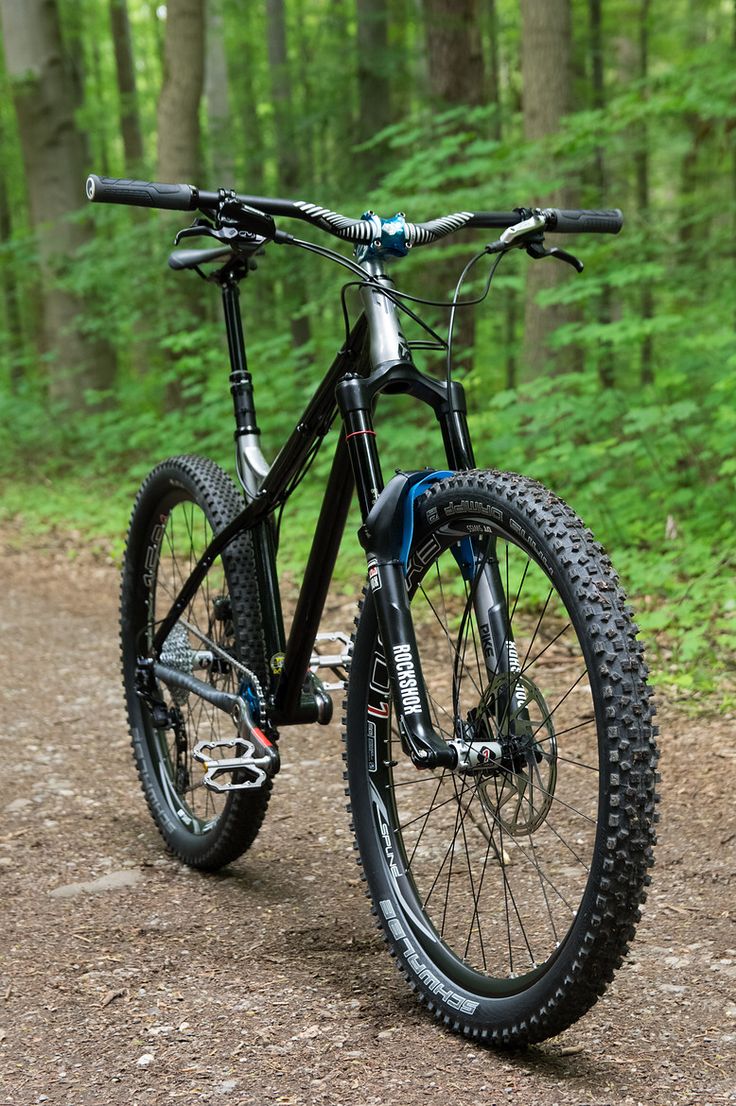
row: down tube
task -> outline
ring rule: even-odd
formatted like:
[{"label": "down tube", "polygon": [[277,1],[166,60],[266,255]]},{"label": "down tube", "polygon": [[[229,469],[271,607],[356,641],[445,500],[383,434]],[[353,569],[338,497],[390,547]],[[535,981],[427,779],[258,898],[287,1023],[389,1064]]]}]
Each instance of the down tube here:
[{"label": "down tube", "polygon": [[281,679],[276,693],[275,718],[279,725],[289,724],[296,714],[332,576],[353,495],[354,479],[344,433],[341,431],[325,493],[286,648]]}]

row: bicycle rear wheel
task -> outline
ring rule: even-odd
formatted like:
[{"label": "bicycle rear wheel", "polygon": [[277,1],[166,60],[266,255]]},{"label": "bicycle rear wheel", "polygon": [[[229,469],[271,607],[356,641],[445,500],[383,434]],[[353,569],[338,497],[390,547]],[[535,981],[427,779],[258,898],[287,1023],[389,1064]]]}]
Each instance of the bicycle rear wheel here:
[{"label": "bicycle rear wheel", "polygon": [[[234,860],[253,843],[265,815],[271,786],[270,779],[260,788],[215,795],[202,784],[204,768],[193,760],[192,752],[197,742],[230,739],[236,734],[229,716],[192,693],[157,685],[161,697],[179,721],[173,728],[157,728],[148,705],[136,692],[137,658],[148,656],[156,629],[211,538],[242,510],[243,501],[229,477],[214,462],[193,455],[168,460],[152,471],[142,485],[132,513],[125,554],[121,590],[121,644],[123,680],[135,762],[149,809],[168,847],[187,864],[212,871]],[[247,695],[257,719],[268,672],[251,538],[247,533],[234,540],[212,566],[189,605],[166,640],[161,659],[170,665],[203,678],[218,690]]]},{"label": "bicycle rear wheel", "polygon": [[[353,826],[375,912],[394,957],[412,987],[447,1026],[506,1046],[538,1041],[561,1031],[588,1010],[609,983],[632,939],[652,859],[656,756],[643,653],[610,562],[571,510],[538,483],[512,474],[472,472],[436,484],[418,501],[408,580],[424,676],[436,730],[448,740],[463,735],[494,752],[469,771],[417,771],[401,750],[373,604],[367,595],[356,633],[347,700],[346,757]],[[496,557],[507,598],[511,670],[489,677],[473,605],[473,581],[464,579],[452,550],[469,537],[485,558]],[[514,730],[499,704],[523,704],[525,727]]]}]

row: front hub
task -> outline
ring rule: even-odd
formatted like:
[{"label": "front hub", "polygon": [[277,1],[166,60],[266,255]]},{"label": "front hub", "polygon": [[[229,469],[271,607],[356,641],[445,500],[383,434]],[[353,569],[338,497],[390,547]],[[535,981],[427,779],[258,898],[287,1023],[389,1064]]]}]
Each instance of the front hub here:
[{"label": "front hub", "polygon": [[478,706],[469,712],[461,737],[452,743],[458,752],[458,771],[472,774],[482,803],[495,826],[513,836],[531,835],[545,823],[553,800],[557,776],[557,742],[551,715],[541,691],[531,680],[516,671],[496,678],[483,695]]}]

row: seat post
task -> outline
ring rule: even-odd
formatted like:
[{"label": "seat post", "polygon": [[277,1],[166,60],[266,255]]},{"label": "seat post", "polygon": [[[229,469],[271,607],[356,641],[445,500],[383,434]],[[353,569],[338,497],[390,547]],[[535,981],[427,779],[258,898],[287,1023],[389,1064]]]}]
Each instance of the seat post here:
[{"label": "seat post", "polygon": [[244,337],[239,298],[239,285],[237,275],[226,275],[220,284],[227,336],[231,370],[233,374],[242,372],[247,374],[247,366]]},{"label": "seat post", "polygon": [[250,500],[256,495],[269,467],[262,454],[259,443],[260,432],[257,423],[252,376],[248,370],[239,296],[238,273],[225,273],[220,283],[231,370],[229,379],[234,411],[237,471],[246,496]]}]

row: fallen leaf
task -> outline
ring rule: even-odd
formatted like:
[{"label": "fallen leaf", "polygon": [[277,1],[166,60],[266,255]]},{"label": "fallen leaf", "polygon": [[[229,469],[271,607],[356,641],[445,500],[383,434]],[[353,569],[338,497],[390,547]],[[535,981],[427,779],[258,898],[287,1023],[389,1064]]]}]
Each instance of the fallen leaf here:
[{"label": "fallen leaf", "polygon": [[112,1003],[117,998],[121,997],[125,994],[123,989],[109,990],[104,997],[101,1004],[102,1007],[106,1007]]},{"label": "fallen leaf", "polygon": [[321,1035],[321,1031],[320,1026],[315,1024],[308,1027],[305,1030],[291,1038],[293,1040],[298,1040],[313,1039]]}]

